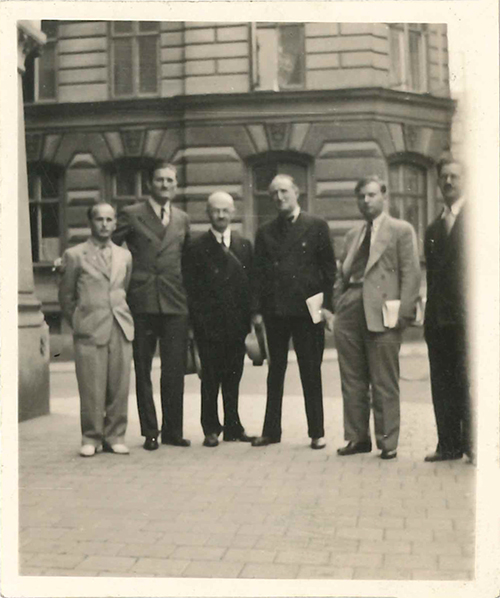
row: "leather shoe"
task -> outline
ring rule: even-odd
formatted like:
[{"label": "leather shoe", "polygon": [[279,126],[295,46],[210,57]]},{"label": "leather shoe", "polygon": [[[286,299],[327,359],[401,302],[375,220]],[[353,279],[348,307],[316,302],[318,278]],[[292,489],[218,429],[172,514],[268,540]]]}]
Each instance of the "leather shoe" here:
[{"label": "leather shoe", "polygon": [[212,433],[205,436],[204,443],[203,441],[203,446],[208,447],[214,447],[218,446],[219,442],[216,434]]},{"label": "leather shoe", "polygon": [[381,459],[388,460],[393,459],[397,457],[397,451],[395,450],[382,450],[380,457]]},{"label": "leather shoe", "polygon": [[108,443],[103,443],[103,451],[105,452],[112,453],[120,455],[129,455],[130,453],[129,449],[128,448],[125,444],[121,443],[116,443],[111,445]]},{"label": "leather shoe", "polygon": [[146,437],[145,441],[143,446],[145,450],[151,451],[156,450],[159,448],[158,441],[156,437]]},{"label": "leather shoe", "polygon": [[259,447],[266,446],[270,444],[280,443],[280,440],[265,436],[261,436],[253,439],[251,443],[252,447]]},{"label": "leather shoe", "polygon": [[81,446],[80,451],[80,456],[85,457],[93,457],[96,453],[96,447],[93,445],[89,444],[85,444]]},{"label": "leather shoe", "polygon": [[463,454],[461,453],[443,453],[439,451],[435,451],[435,452],[430,454],[425,457],[424,462],[438,462],[450,460],[458,460],[462,458]]},{"label": "leather shoe", "polygon": [[244,432],[237,436],[223,436],[223,440],[226,442],[232,442],[237,441],[250,443],[251,442],[257,437],[253,436],[249,436],[245,433]]},{"label": "leather shoe", "polygon": [[182,447],[188,447],[191,445],[191,441],[187,439],[181,438],[162,438],[162,444],[175,446]]},{"label": "leather shoe", "polygon": [[341,448],[337,449],[337,454],[341,456],[346,456],[361,453],[367,453],[371,452],[372,448],[371,441],[360,442],[356,442],[350,441],[346,446]]},{"label": "leather shoe", "polygon": [[319,438],[313,438],[311,441],[311,448],[317,450],[322,449],[326,447],[326,443],[323,437]]}]

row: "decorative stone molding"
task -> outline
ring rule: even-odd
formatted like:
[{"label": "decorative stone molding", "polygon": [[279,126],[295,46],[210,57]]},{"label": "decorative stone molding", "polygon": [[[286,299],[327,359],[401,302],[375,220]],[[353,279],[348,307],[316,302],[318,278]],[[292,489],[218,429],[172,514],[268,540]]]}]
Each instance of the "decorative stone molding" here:
[{"label": "decorative stone molding", "polygon": [[26,157],[28,162],[34,162],[39,160],[40,156],[42,141],[42,135],[37,133],[35,134],[26,134]]},{"label": "decorative stone molding", "polygon": [[406,151],[416,151],[419,138],[420,128],[417,126],[409,124],[404,124],[404,137],[405,141]]},{"label": "decorative stone molding", "polygon": [[142,129],[127,129],[121,131],[121,134],[126,155],[131,156],[141,156],[145,131]]},{"label": "decorative stone molding", "polygon": [[281,150],[286,149],[287,145],[286,145],[288,134],[289,127],[288,123],[268,123],[266,126],[270,144],[271,149],[276,150]]},{"label": "decorative stone molding", "polygon": [[22,76],[25,71],[25,61],[30,56],[36,57],[40,55],[43,47],[46,41],[46,35],[33,24],[36,22],[30,21],[22,20],[17,23],[18,31],[17,39],[18,45],[18,71]]}]

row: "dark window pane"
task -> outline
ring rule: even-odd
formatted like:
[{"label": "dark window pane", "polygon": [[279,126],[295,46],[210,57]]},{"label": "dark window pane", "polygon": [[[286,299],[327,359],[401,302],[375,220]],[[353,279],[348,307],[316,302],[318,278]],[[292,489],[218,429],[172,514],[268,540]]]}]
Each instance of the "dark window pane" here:
[{"label": "dark window pane", "polygon": [[39,99],[54,99],[56,96],[56,71],[55,67],[56,53],[55,43],[47,43],[43,49],[43,52],[39,59]]},{"label": "dark window pane", "polygon": [[58,25],[58,21],[54,20],[42,20],[41,27],[42,31],[46,34],[47,38],[52,40],[57,38]]},{"label": "dark window pane", "polygon": [[32,55],[26,59],[25,64],[25,72],[22,79],[23,87],[23,102],[33,102],[35,99],[35,57]]},{"label": "dark window pane", "polygon": [[116,195],[119,197],[126,197],[135,196],[135,181],[136,175],[134,169],[130,168],[131,169],[124,169],[117,172],[116,177]]},{"label": "dark window pane", "polygon": [[277,173],[277,168],[275,164],[264,164],[257,166],[254,170],[255,191],[267,191],[270,184],[272,180]]},{"label": "dark window pane", "polygon": [[159,29],[159,22],[155,21],[140,21],[139,24],[139,31],[141,32],[145,32],[158,31]]},{"label": "dark window pane", "polygon": [[116,21],[114,22],[113,23],[113,29],[114,33],[119,34],[133,33],[133,21]]},{"label": "dark window pane", "polygon": [[409,31],[409,43],[410,47],[409,49],[411,74],[410,72],[411,80],[411,85],[412,89],[418,90],[420,89],[421,75],[421,61],[420,57],[421,41],[421,33],[414,31]]},{"label": "dark window pane", "polygon": [[279,53],[278,76],[280,85],[301,85],[304,80],[304,59],[303,36],[303,25],[293,25],[291,26],[282,26],[279,30]]},{"label": "dark window pane", "polygon": [[57,173],[51,169],[43,168],[40,173],[41,187],[41,195],[42,199],[50,199],[58,197],[58,180]]},{"label": "dark window pane", "polygon": [[30,220],[31,246],[32,248],[32,258],[33,262],[39,262],[39,249],[38,226],[38,209],[36,204],[31,203],[29,204]]},{"label": "dark window pane", "polygon": [[42,233],[42,238],[54,238],[59,237],[60,230],[59,223],[59,204],[54,202],[52,203],[47,203],[41,204]]},{"label": "dark window pane", "polygon": [[36,199],[36,175],[33,171],[33,169],[28,167],[28,195],[30,199]]},{"label": "dark window pane", "polygon": [[155,92],[157,89],[157,36],[138,37],[139,49],[139,66],[140,92]]},{"label": "dark window pane", "polygon": [[114,89],[115,95],[127,95],[133,93],[133,81],[132,58],[132,40],[128,39],[116,39],[114,42]]}]

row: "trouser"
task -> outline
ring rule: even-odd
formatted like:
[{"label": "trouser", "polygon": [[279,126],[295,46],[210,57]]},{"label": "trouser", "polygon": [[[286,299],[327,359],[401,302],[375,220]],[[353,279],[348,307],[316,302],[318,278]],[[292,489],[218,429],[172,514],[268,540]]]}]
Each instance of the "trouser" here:
[{"label": "trouser", "polygon": [[[239,386],[243,371],[245,351],[244,338],[229,341],[219,340],[214,341],[198,335],[197,340],[202,370],[201,393],[201,424],[205,435],[212,434],[218,435],[224,429],[224,438],[231,439],[240,437],[244,431],[238,414]],[[220,423],[218,415],[218,395],[220,387],[222,392],[224,415],[224,427]]]},{"label": "trouser", "polygon": [[80,397],[80,407],[82,438],[82,444],[91,444],[98,447],[104,441],[110,444],[122,443],[124,438],[127,425],[128,399],[132,350],[132,343],[126,339],[121,328],[115,321],[113,325],[110,340],[106,345],[100,345],[88,344],[77,339],[74,340],[76,373]]},{"label": "trouser", "polygon": [[151,376],[152,362],[158,341],[160,346],[161,374],[160,384],[161,394],[162,416],[161,436],[163,440],[181,439],[183,434],[183,407],[184,377],[186,368],[188,320],[186,315],[142,314],[133,314],[135,327],[135,337],[133,343],[133,350],[135,369],[137,402],[142,436],[157,438],[159,431],[153,395]]},{"label": "trouser", "polygon": [[324,346],[324,328],[322,323],[314,324],[309,316],[305,317],[292,317],[264,316],[270,358],[270,362],[267,380],[267,400],[265,418],[262,435],[277,440],[281,439],[282,430],[281,425],[284,382],[287,366],[290,338],[292,338],[297,358],[304,397],[306,414],[308,426],[308,437],[313,438],[320,438],[324,436],[324,422],[321,368]]},{"label": "trouser", "polygon": [[372,400],[376,445],[381,450],[395,450],[398,444],[400,425],[399,374],[399,353],[401,342],[401,331],[392,329],[384,332],[370,332],[367,328],[363,304],[362,287],[349,289],[343,294],[336,311],[334,332],[340,371],[343,400],[345,440],[355,442],[366,442],[370,440],[369,420],[370,416],[370,395]]},{"label": "trouser", "polygon": [[454,326],[430,327],[426,329],[425,336],[428,347],[431,381],[432,396],[438,435],[438,451],[446,455],[460,455],[464,452],[469,455],[473,454],[474,445],[470,388],[468,373],[467,352],[467,339],[463,328]]}]

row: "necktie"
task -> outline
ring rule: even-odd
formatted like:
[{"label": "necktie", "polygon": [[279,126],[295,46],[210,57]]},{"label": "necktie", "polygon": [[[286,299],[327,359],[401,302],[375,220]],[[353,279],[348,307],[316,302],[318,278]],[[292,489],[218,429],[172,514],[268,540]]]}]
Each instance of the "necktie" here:
[{"label": "necktie", "polygon": [[164,226],[166,225],[165,220],[165,216],[166,212],[164,207],[161,207],[160,216],[161,221]]},{"label": "necktie", "polygon": [[351,271],[351,277],[354,281],[361,280],[363,277],[366,266],[369,258],[371,241],[372,223],[371,221],[367,221],[365,236],[353,260]]},{"label": "necktie", "polygon": [[111,259],[110,250],[108,246],[100,246],[97,254],[99,258],[101,265],[102,266],[107,270],[109,270],[111,263]]},{"label": "necktie", "polygon": [[447,234],[449,235],[453,227],[455,221],[455,217],[451,210],[446,214],[446,215],[444,219],[445,227]]},{"label": "necktie", "polygon": [[227,249],[227,246],[223,235],[221,235],[221,244],[224,249]]}]

